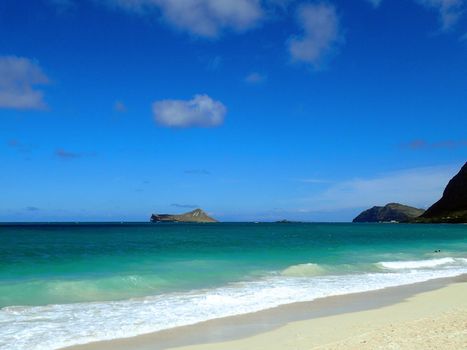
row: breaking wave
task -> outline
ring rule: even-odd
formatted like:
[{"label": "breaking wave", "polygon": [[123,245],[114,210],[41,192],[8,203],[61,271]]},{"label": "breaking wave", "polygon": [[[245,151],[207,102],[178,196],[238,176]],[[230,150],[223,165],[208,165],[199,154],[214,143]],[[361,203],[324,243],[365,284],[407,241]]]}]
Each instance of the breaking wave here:
[{"label": "breaking wave", "polygon": [[247,282],[229,284],[223,287],[196,290],[191,292],[168,293],[155,296],[117,301],[80,303],[40,306],[17,306],[0,309],[0,350],[48,350],[97,341],[129,337],[185,325],[193,324],[212,319],[254,312],[290,303],[308,301],[323,297],[375,290],[390,287],[410,284],[445,277],[452,277],[467,273],[467,259],[453,258],[448,257],[428,260],[379,262],[380,272],[365,272],[335,275],[329,274],[328,267],[312,263],[294,265],[287,268],[278,275]]}]

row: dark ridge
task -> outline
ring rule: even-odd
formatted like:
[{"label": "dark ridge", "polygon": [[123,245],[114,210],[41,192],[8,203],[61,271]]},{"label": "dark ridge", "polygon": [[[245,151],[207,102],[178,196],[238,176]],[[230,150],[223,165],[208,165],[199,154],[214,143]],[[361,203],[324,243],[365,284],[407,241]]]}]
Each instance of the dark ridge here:
[{"label": "dark ridge", "polygon": [[390,203],[384,206],[375,206],[369,209],[364,211],[357,216],[353,221],[354,222],[408,222],[419,216],[424,213],[424,210],[404,205],[397,203]]},{"label": "dark ridge", "polygon": [[421,217],[416,220],[416,222],[439,223],[467,223],[467,163],[465,163],[458,173],[451,179],[444,190],[442,198],[431,206]]}]

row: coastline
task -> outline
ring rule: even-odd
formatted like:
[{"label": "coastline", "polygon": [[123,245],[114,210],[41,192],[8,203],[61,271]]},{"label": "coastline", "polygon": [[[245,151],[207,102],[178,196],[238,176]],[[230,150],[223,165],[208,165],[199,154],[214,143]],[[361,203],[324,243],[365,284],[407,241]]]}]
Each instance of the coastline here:
[{"label": "coastline", "polygon": [[[467,301],[461,296],[467,294],[467,274],[455,277],[443,278],[408,285],[392,287],[373,291],[321,298],[313,301],[293,303],[253,313],[215,319],[188,326],[179,327],[134,337],[97,342],[63,348],[69,350],[121,350],[125,349],[144,350],[157,350],[170,349],[191,350],[214,349],[218,350],[237,349],[307,349],[319,346],[333,346],[337,349],[352,348],[352,343],[338,345],[344,341],[357,342],[360,349],[363,345],[373,347],[377,345],[378,340],[362,340],[358,337],[365,333],[371,339],[371,333],[378,329],[376,339],[382,334],[397,334],[413,328],[427,328],[426,323],[434,324],[436,320],[441,319],[455,328],[460,324],[467,330]],[[465,331],[452,341],[467,342],[467,331]],[[342,325],[336,333],[336,324]],[[418,325],[404,324],[418,322]]]}]

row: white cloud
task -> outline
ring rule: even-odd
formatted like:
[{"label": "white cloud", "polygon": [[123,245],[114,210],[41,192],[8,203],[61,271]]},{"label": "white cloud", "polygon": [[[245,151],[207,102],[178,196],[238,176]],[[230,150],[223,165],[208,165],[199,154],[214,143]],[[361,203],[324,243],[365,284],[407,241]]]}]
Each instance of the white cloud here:
[{"label": "white cloud", "polygon": [[441,28],[443,31],[447,31],[451,29],[458,21],[463,12],[464,4],[465,6],[464,0],[416,0],[417,2],[426,7],[434,9],[438,11],[440,16]]},{"label": "white cloud", "polygon": [[298,11],[298,22],[303,31],[302,35],[291,38],[289,42],[289,51],[293,61],[298,61],[311,64],[316,67],[319,67],[323,60],[336,49],[342,38],[340,31],[339,19],[337,15],[335,7],[329,4],[323,3],[317,4],[307,4],[300,7]]},{"label": "white cloud", "polygon": [[37,63],[27,58],[14,56],[0,56],[0,108],[27,109],[45,109],[46,105],[43,99],[43,92],[34,89],[34,85],[41,85],[48,84],[49,80]]},{"label": "white cloud", "polygon": [[172,127],[213,127],[221,125],[227,112],[226,107],[220,102],[214,100],[207,95],[196,95],[190,100],[166,100],[158,101],[153,104],[153,110],[155,121],[163,126]]},{"label": "white cloud", "polygon": [[341,210],[353,208],[370,207],[377,205],[382,205],[392,202],[397,202],[418,207],[426,207],[432,204],[441,197],[443,191],[449,180],[458,172],[460,165],[454,166],[443,166],[416,168],[397,171],[370,178],[356,179],[339,182],[333,184],[325,190],[312,197],[305,200],[306,204],[313,210]]},{"label": "white cloud", "polygon": [[204,37],[217,37],[223,30],[244,31],[253,27],[263,18],[264,12],[260,0],[104,0],[112,5],[143,14],[155,10],[160,12],[165,20],[174,27],[192,34]]},{"label": "white cloud", "polygon": [[257,72],[253,72],[251,73],[245,77],[245,82],[249,83],[250,84],[259,84],[264,82],[267,80],[267,76],[263,74]]}]

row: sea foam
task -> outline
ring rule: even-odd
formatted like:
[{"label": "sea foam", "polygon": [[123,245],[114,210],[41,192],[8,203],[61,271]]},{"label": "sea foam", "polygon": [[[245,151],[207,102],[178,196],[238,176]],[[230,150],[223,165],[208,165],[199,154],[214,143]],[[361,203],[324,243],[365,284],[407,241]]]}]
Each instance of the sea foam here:
[{"label": "sea foam", "polygon": [[384,268],[394,270],[409,269],[432,268],[445,265],[454,264],[465,264],[465,259],[455,259],[451,257],[444,257],[446,258],[431,259],[425,260],[403,261],[397,261],[379,262],[378,265]]},{"label": "sea foam", "polygon": [[[294,302],[309,301],[322,297],[374,290],[390,287],[415,283],[443,277],[451,277],[467,273],[467,259],[442,258],[431,260],[423,260],[416,262],[385,262],[386,266],[410,266],[408,270],[404,268],[378,272],[327,276],[295,277],[280,275],[243,283],[233,283],[220,288],[198,290],[186,293],[173,293],[136,299],[108,302],[98,302],[26,307],[7,307],[0,310],[0,350],[48,350],[95,341],[129,337],[175,327],[198,323],[206,320],[258,311]],[[306,264],[301,268],[314,270],[316,266]]]}]

